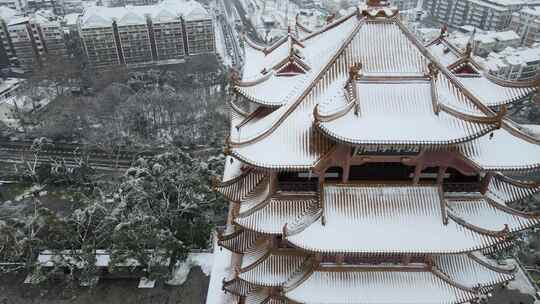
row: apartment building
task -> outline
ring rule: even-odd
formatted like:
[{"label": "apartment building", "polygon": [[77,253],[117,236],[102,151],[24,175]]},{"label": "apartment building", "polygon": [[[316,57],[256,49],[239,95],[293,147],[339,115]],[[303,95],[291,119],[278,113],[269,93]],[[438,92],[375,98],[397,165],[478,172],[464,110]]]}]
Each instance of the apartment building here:
[{"label": "apartment building", "polygon": [[484,30],[501,31],[507,29],[512,18],[512,14],[518,11],[526,4],[525,0],[423,0],[423,9],[427,11],[429,15],[438,21],[449,25],[453,27],[459,27],[465,25],[471,25],[480,29]]},{"label": "apartment building", "polygon": [[31,13],[36,12],[41,10],[45,10],[52,11],[54,14],[58,15],[62,15],[64,14],[63,5],[60,1],[56,0],[25,0],[26,2],[26,7],[25,11]]},{"label": "apartment building", "polygon": [[26,71],[30,71],[39,66],[43,65],[49,56],[66,56],[67,52],[64,37],[63,29],[59,21],[47,18],[38,13],[26,16],[6,12],[1,16],[0,37],[2,44],[3,51],[6,57],[2,61],[8,65],[17,66]]},{"label": "apartment building", "polygon": [[156,5],[117,7],[91,7],[85,11],[79,23],[79,34],[83,43],[83,47],[90,63],[97,68],[103,68],[121,64],[131,67],[136,67],[154,64],[165,64],[181,62],[188,56],[215,52],[215,40],[213,23],[211,16],[201,4],[192,0],[182,0],[178,1],[170,0]]},{"label": "apartment building", "polygon": [[401,12],[414,9],[418,7],[419,1],[417,0],[391,0],[389,1],[392,6],[396,6],[400,11]]},{"label": "apartment building", "polygon": [[513,13],[510,25],[510,28],[518,34],[521,38],[521,44],[525,46],[530,46],[536,43],[540,42],[540,7],[527,7],[517,12]]},{"label": "apartment building", "polygon": [[7,7],[11,9],[19,11],[23,11],[26,8],[27,2],[26,0],[0,0],[0,6],[5,7]]},{"label": "apartment building", "polygon": [[480,62],[485,65],[490,72],[500,78],[510,80],[529,80],[535,78],[540,68],[540,46],[529,48],[508,48],[501,52],[497,53],[493,52],[484,60]]},{"label": "apartment building", "polygon": [[159,3],[159,0],[102,0],[101,2],[103,6],[110,7],[133,6],[137,6],[154,5]]},{"label": "apartment building", "polygon": [[[484,57],[493,52],[499,52],[509,47],[517,48],[520,44],[520,38],[514,31],[500,31],[502,32],[474,30],[476,31],[473,35],[472,31],[465,31],[465,33],[455,32],[448,37],[448,40],[452,42],[452,44],[459,48],[464,50],[469,42],[473,39],[474,47],[474,54],[478,56]],[[472,27],[467,26],[463,27],[468,29]]]},{"label": "apartment building", "polygon": [[1,42],[0,47],[0,67],[4,68],[10,65],[16,60],[15,54],[11,42],[9,38],[8,24],[16,15],[19,11],[6,7],[0,7],[0,38]]}]

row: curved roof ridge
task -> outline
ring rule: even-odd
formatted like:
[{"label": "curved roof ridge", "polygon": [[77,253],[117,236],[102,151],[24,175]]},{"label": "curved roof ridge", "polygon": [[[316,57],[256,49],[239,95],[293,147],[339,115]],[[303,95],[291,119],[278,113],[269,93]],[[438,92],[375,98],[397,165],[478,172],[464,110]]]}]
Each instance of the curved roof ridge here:
[{"label": "curved roof ridge", "polygon": [[268,205],[273,198],[274,195],[276,190],[269,189],[269,190],[264,197],[260,202],[256,203],[248,209],[243,211],[240,211],[237,215],[235,219],[235,222],[237,218],[244,218],[249,216],[255,212],[262,209],[263,208]]},{"label": "curved roof ridge", "polygon": [[249,271],[253,269],[262,263],[266,260],[267,260],[269,256],[273,253],[273,250],[272,249],[268,249],[265,254],[264,254],[257,259],[252,263],[244,267],[242,267],[238,269],[239,273],[243,273]]},{"label": "curved roof ridge", "polygon": [[252,284],[246,281],[240,279],[236,273],[233,278],[228,280],[227,281],[224,277],[222,284],[222,290],[223,290],[237,296],[243,297],[247,295],[251,292],[257,288]]},{"label": "curved roof ridge", "polygon": [[252,138],[237,142],[231,142],[232,147],[239,147],[257,142],[264,138],[273,132],[276,128],[280,126],[283,122],[298,106],[304,100],[306,95],[315,87],[334,63],[339,58],[355,36],[358,31],[363,23],[360,22],[356,24],[354,29],[332,57],[323,67],[321,71],[317,75],[314,80],[310,84],[296,100],[290,104],[290,105],[280,117],[274,122],[268,128]]},{"label": "curved roof ridge", "polygon": [[310,29],[304,25],[299,21],[299,14],[298,12],[295,18],[295,24],[296,28],[301,30],[308,34],[312,34],[313,32],[314,31]]},{"label": "curved roof ridge", "polygon": [[266,56],[278,48],[282,45],[288,42],[292,44],[293,45],[295,44],[304,47],[303,43],[293,36],[289,28],[287,35],[281,38],[273,44],[270,46],[266,48],[264,48],[263,52]]},{"label": "curved roof ridge", "polygon": [[311,260],[309,259],[303,263],[302,267],[305,272],[299,271],[292,275],[287,282],[283,285],[282,289],[284,293],[293,290],[299,286],[308,279],[315,270],[320,264],[315,260]]},{"label": "curved roof ridge", "polygon": [[269,46],[262,46],[259,44],[253,41],[247,34],[243,33],[241,37],[242,37],[243,41],[246,42],[247,45],[253,49],[257,50],[258,51],[264,52],[264,50]]},{"label": "curved roof ridge", "polygon": [[271,251],[271,243],[272,243],[271,239],[261,239],[261,241],[256,243],[253,247],[248,249],[243,253],[240,265],[240,270],[244,269],[257,262]]},{"label": "curved roof ridge", "polygon": [[245,211],[243,215],[235,218],[235,223],[245,229],[252,230],[259,233],[263,233],[268,235],[273,234],[283,234],[283,226],[290,222],[308,222],[320,211],[318,200],[316,195],[301,195],[297,197],[282,197],[278,195],[274,195],[252,208]]},{"label": "curved roof ridge", "polygon": [[296,250],[286,249],[272,249],[262,258],[243,270],[237,269],[238,277],[241,280],[248,282],[253,285],[261,287],[280,287],[287,283],[297,272],[304,270],[304,264],[312,259],[311,255]]},{"label": "curved roof ridge", "polygon": [[509,118],[505,117],[502,121],[501,127],[512,135],[522,139],[528,142],[533,144],[540,145],[540,138],[536,137],[524,132],[520,129],[520,125],[513,121]]},{"label": "curved roof ridge", "polygon": [[471,113],[465,113],[449,105],[443,103],[439,103],[440,109],[449,114],[459,119],[464,120],[470,122],[482,124],[495,124],[499,125],[507,112],[505,107],[499,112],[497,112],[496,116],[481,116],[475,115]]},{"label": "curved roof ridge", "polygon": [[497,285],[507,282],[513,279],[513,269],[503,269],[495,266],[484,260],[485,258],[482,254],[482,257],[473,255],[476,254],[481,255],[481,253],[475,252],[469,252],[469,253],[453,255],[440,255],[431,257],[432,266],[436,268],[454,281],[471,288],[479,288],[481,291],[490,289]]},{"label": "curved roof ridge", "polygon": [[323,210],[321,207],[316,213],[312,214],[311,214],[310,218],[305,219],[297,219],[295,222],[291,223],[292,228],[290,228],[288,223],[285,224],[283,228],[283,232],[282,234],[284,239],[285,239],[289,236],[295,235],[300,233],[310,226],[310,225],[314,223],[323,216]]},{"label": "curved roof ridge", "polygon": [[221,188],[229,186],[238,182],[242,179],[244,178],[254,170],[253,168],[248,168],[248,169],[238,176],[237,176],[232,179],[225,181],[220,181],[218,177],[213,175],[212,182],[214,188]]},{"label": "curved roof ridge", "polygon": [[[242,91],[237,88],[250,87],[255,86],[267,80],[276,73],[275,72],[274,70],[271,70],[262,75],[261,77],[247,81],[245,81],[239,80],[235,86],[234,87],[235,90],[240,93],[244,95]],[[247,98],[251,100],[251,98],[247,96],[244,96]]]},{"label": "curved roof ridge", "polygon": [[224,235],[219,229],[217,235],[218,241],[218,245],[236,253],[243,254],[245,251],[253,246],[259,238],[264,237],[264,236],[248,230],[241,228]]},{"label": "curved roof ridge", "polygon": [[503,79],[501,78],[486,72],[482,73],[486,78],[494,83],[504,87],[520,88],[527,87],[535,87],[539,86],[539,84],[538,80],[534,79],[530,80],[511,80]]},{"label": "curved roof ridge", "polygon": [[235,104],[235,103],[232,99],[228,99],[228,101],[227,102],[233,111],[240,116],[244,117],[244,118],[250,115],[252,113],[247,113],[249,112],[245,111]]},{"label": "curved roof ridge", "polygon": [[406,36],[418,49],[426,58],[436,66],[438,70],[446,76],[449,80],[455,84],[456,88],[462,91],[485,115],[490,116],[496,116],[495,112],[492,110],[466,88],[456,75],[455,75],[445,66],[440,63],[427,49],[408,29],[399,19],[394,19],[396,23]]},{"label": "curved roof ridge", "polygon": [[522,217],[529,220],[536,220],[540,222],[540,212],[538,211],[528,212],[520,211],[518,210],[502,204],[490,197],[486,197],[485,199],[488,204],[494,208],[502,212],[515,216]]},{"label": "curved roof ridge", "polygon": [[540,191],[540,181],[526,181],[507,176],[500,172],[496,172],[494,177],[500,180],[510,184],[517,187],[524,188],[539,188]]},{"label": "curved roof ridge", "polygon": [[491,264],[481,258],[482,257],[477,256],[481,253],[477,252],[469,252],[471,253],[467,253],[467,256],[475,262],[484,267],[498,273],[510,275],[514,274],[517,268],[516,265],[511,269],[502,268]]},{"label": "curved roof ridge", "polygon": [[453,213],[451,209],[449,211],[447,208],[447,216],[455,222],[463,227],[480,234],[491,237],[496,238],[505,238],[507,237],[509,233],[509,229],[507,223],[500,231],[484,229],[474,225],[468,222],[454,214]]},{"label": "curved roof ridge", "polygon": [[[466,53],[461,51],[444,37],[440,36],[425,46],[428,47],[438,42],[443,44],[458,58],[447,67],[452,71],[452,66],[462,64],[470,64],[477,70],[480,75],[478,76],[485,78],[489,82],[504,88],[525,89],[530,89],[538,91],[539,81],[535,79],[531,80],[509,80],[503,79],[491,74],[471,56]],[[512,99],[507,99],[509,100],[492,104],[491,106],[502,104],[507,104],[516,101]],[[523,98],[524,96],[519,95]]]},{"label": "curved roof ridge", "polygon": [[337,26],[338,26],[349,19],[354,16],[359,16],[359,13],[356,11],[337,19],[330,23],[326,25],[322,28],[305,37],[300,40],[303,42],[315,37],[326,32],[327,31],[332,29]]},{"label": "curved roof ridge", "polygon": [[[466,286],[459,283],[453,280],[445,273],[436,267],[432,267],[429,271],[437,277],[445,282],[450,285],[461,290],[471,293],[476,294],[473,298],[477,296],[478,290],[475,288]],[[471,297],[469,300],[472,299]]]},{"label": "curved roof ridge", "polygon": [[337,109],[335,109],[335,112],[328,114],[320,114],[319,107],[320,104],[317,104],[314,109],[314,116],[315,122],[329,122],[339,118],[347,114],[350,110],[354,108],[355,104],[355,102],[351,100],[349,100],[345,105]]},{"label": "curved roof ridge", "polygon": [[249,169],[245,174],[242,174],[237,177],[225,182],[218,183],[218,181],[214,179],[214,190],[219,192],[231,201],[235,202],[239,202],[256,189],[259,184],[265,181],[268,177],[268,175],[262,172],[259,172],[253,169]]}]

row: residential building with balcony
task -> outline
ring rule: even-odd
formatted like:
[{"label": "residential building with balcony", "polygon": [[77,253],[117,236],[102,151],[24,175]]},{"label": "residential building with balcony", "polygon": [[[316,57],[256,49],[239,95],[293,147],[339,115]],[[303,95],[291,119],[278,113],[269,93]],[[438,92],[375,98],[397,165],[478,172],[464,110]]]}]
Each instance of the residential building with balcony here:
[{"label": "residential building with balcony", "polygon": [[0,36],[2,47],[2,66],[10,65],[19,67],[26,71],[30,71],[39,66],[43,65],[49,56],[66,56],[67,52],[63,28],[58,20],[48,18],[38,13],[26,16],[20,15],[13,11],[9,12],[6,7],[0,15],[1,20],[0,25]]},{"label": "residential building with balcony", "polygon": [[465,25],[471,25],[483,30],[488,30],[501,31],[507,29],[512,18],[512,14],[520,10],[528,2],[521,0],[514,1],[510,0],[424,0],[423,7],[431,17],[440,22],[447,24],[452,27],[459,27]]},{"label": "residential building with balcony", "polygon": [[205,8],[198,2],[192,1],[165,1],[157,5],[117,7],[105,7],[101,6],[88,8],[80,19],[78,26],[79,35],[82,41],[84,50],[90,63],[97,68],[104,68],[116,65],[125,65],[129,67],[135,67],[156,64],[166,64],[183,62],[187,56],[211,53],[215,53],[215,40],[213,22],[211,16]]},{"label": "residential building with balcony", "polygon": [[512,20],[511,18],[510,28],[517,33],[521,38],[521,45],[530,46],[536,43],[540,42],[540,7],[526,7],[519,11],[512,14]]}]

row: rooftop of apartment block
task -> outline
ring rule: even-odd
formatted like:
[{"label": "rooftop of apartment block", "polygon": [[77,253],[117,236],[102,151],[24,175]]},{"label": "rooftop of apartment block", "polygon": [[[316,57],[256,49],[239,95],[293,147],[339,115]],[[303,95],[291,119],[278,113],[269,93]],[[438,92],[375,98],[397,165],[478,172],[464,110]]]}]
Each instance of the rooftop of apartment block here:
[{"label": "rooftop of apartment block", "polygon": [[86,9],[80,20],[80,24],[81,28],[91,28],[108,27],[115,21],[120,26],[146,24],[146,17],[150,16],[154,22],[168,22],[177,20],[181,17],[187,20],[201,20],[210,18],[209,12],[198,2],[191,0],[182,0],[178,1],[166,0],[156,5],[136,6],[114,7],[93,6]]}]

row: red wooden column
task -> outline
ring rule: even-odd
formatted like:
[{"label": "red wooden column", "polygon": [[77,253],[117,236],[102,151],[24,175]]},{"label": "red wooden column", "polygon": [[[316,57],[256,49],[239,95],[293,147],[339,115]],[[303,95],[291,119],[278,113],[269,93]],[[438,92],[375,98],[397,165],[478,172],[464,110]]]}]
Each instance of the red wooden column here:
[{"label": "red wooden column", "polygon": [[419,183],[420,179],[421,171],[423,170],[424,166],[424,162],[421,158],[417,163],[415,169],[413,181],[413,184],[416,185]]},{"label": "red wooden column", "polygon": [[446,172],[447,168],[446,166],[443,166],[439,167],[437,178],[436,183],[437,181],[437,185],[441,185],[444,181],[444,176]]},{"label": "red wooden column", "polygon": [[349,180],[350,169],[351,161],[351,157],[352,159],[350,148],[349,148],[345,158],[342,162],[342,171],[343,169],[342,181],[343,183],[347,183]]},{"label": "red wooden column", "polygon": [[481,181],[481,186],[480,190],[481,194],[485,194],[488,190],[490,183],[494,175],[494,173],[493,172],[489,172],[485,174]]}]

